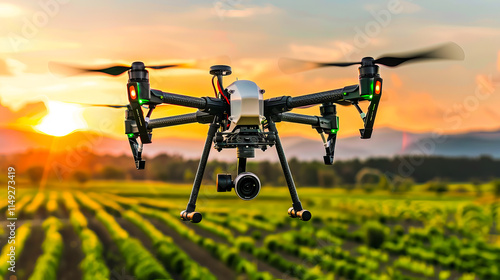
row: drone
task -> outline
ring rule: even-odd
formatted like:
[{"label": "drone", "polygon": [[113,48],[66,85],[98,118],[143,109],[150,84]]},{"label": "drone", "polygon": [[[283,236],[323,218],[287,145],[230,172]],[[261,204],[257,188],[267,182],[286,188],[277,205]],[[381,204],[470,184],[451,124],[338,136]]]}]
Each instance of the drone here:
[{"label": "drone", "polygon": [[[131,66],[118,65],[102,68],[81,68],[64,65],[64,67],[83,72],[97,72],[115,76],[128,72],[127,89],[129,104],[124,106],[116,105],[103,105],[116,108],[125,107],[125,130],[137,170],[144,169],[146,161],[142,158],[144,144],[152,144],[152,131],[161,128],[194,123],[207,124],[209,128],[186,209],[180,213],[181,220],[199,223],[202,219],[202,214],[196,211],[196,204],[211,148],[220,151],[224,149],[236,149],[237,159],[237,176],[233,179],[231,174],[218,174],[216,182],[217,192],[230,192],[233,188],[237,196],[244,200],[251,200],[257,197],[261,189],[261,182],[257,175],[246,171],[247,159],[254,158],[256,148],[264,151],[269,147],[275,146],[293,204],[288,210],[288,216],[305,221],[311,220],[311,212],[304,209],[298,195],[292,174],[275,123],[286,122],[309,125],[321,135],[325,151],[323,158],[324,164],[332,165],[339,126],[336,105],[354,106],[359,113],[364,125],[359,131],[362,139],[371,138],[382,92],[383,80],[379,73],[379,65],[393,67],[412,61],[439,59],[451,59],[460,60],[464,58],[463,50],[453,42],[429,49],[405,54],[385,55],[379,58],[365,57],[359,62],[336,63],[323,63],[283,58],[278,63],[283,72],[290,73],[324,67],[345,67],[359,64],[358,84],[345,86],[341,88],[298,96],[283,96],[264,99],[264,91],[255,82],[247,80],[238,80],[224,87],[223,78],[233,73],[229,65],[212,65],[209,72],[212,77],[213,97],[196,97],[163,91],[150,88],[149,69],[162,69],[182,66],[178,64],[147,66],[141,61],[133,62]],[[176,105],[197,109],[196,112],[155,119],[151,118],[153,111],[162,104]],[[320,104],[318,116],[290,113],[294,109],[308,107]],[[366,114],[359,105],[360,102],[369,102]]]}]

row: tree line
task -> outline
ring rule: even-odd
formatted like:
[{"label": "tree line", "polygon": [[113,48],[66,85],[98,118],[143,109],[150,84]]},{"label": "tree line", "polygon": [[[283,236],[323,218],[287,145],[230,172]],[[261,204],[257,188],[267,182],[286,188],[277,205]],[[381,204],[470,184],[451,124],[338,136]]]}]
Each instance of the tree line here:
[{"label": "tree line", "polygon": [[[413,156],[401,156],[401,157],[342,160],[336,160],[332,166],[327,166],[319,161],[302,161],[295,158],[289,159],[290,168],[297,185],[328,187],[365,184],[379,184],[377,185],[420,183],[432,181],[463,182],[486,182],[500,177],[500,159],[496,159],[489,156],[471,157]],[[57,180],[62,181],[73,180],[84,182],[91,179],[134,180],[156,180],[180,183],[192,183],[198,166],[198,160],[184,158],[177,155],[160,154],[147,160],[145,170],[136,170],[133,159],[128,156],[97,155],[90,153],[76,163],[69,164],[64,159],[64,155],[56,156],[51,156],[52,162],[46,161],[43,166],[37,163],[15,162],[16,158],[21,159],[29,156],[22,155],[1,159],[21,167],[18,174],[31,178],[36,181],[39,177],[46,176],[48,180]],[[281,186],[286,184],[280,163],[250,159],[247,164],[247,171],[254,172],[261,180],[262,184]],[[215,183],[217,173],[233,174],[233,179],[237,174],[237,168],[236,161],[230,162],[213,160],[208,162],[203,179],[207,183]]]}]

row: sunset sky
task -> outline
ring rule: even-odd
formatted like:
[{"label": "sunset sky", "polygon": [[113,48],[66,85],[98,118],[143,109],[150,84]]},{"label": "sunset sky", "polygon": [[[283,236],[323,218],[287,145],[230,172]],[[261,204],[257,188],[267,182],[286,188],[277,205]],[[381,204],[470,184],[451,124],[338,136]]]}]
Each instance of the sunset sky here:
[{"label": "sunset sky", "polygon": [[[38,1],[0,1],[0,127],[15,130],[34,130],[60,136],[77,129],[100,131],[116,138],[123,137],[123,109],[91,108],[61,102],[73,102],[103,104],[126,104],[126,74],[116,77],[89,75],[66,77],[51,74],[47,68],[50,61],[81,65],[129,64],[137,59],[151,64],[228,57],[234,73],[225,80],[226,86],[238,78],[254,81],[266,91],[265,98],[286,95],[294,96],[343,87],[357,82],[357,67],[329,68],[288,75],[281,72],[277,65],[280,56],[319,61],[356,61],[365,56],[378,56],[388,53],[404,52],[452,41],[461,46],[465,53],[465,61],[439,61],[406,65],[396,68],[380,67],[385,89],[375,126],[415,132],[434,132],[457,133],[482,130],[490,131],[500,129],[500,96],[497,87],[500,82],[500,1],[349,1],[254,1],[232,0],[205,1],[113,1],[42,0]],[[150,71],[151,87],[170,92],[202,97],[213,95],[208,67],[200,70],[185,69]],[[154,137],[201,138],[206,136],[207,126],[195,124],[156,131]],[[342,137],[355,135],[362,124],[356,109],[342,107],[339,112]],[[280,124],[280,133],[286,136],[297,135],[317,138],[316,132],[299,125]],[[194,111],[190,109],[168,106],[152,117],[159,117]],[[315,107],[293,112],[319,115],[319,109]],[[40,104],[41,100],[48,109],[48,114]]]}]

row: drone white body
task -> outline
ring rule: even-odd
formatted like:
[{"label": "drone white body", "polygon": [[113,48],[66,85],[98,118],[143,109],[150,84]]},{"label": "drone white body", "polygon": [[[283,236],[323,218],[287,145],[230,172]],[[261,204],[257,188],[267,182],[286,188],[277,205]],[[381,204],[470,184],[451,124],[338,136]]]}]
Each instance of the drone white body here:
[{"label": "drone white body", "polygon": [[227,87],[227,90],[230,95],[230,100],[231,116],[229,117],[230,123],[229,131],[233,131],[238,126],[244,125],[249,126],[260,126],[264,113],[264,108],[263,91],[254,82],[247,80],[237,80]]}]

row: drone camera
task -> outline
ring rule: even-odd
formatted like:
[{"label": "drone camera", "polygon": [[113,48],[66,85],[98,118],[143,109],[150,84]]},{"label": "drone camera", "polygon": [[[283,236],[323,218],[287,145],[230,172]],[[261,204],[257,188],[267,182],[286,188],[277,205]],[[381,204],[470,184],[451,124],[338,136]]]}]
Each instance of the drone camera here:
[{"label": "drone camera", "polygon": [[259,193],[261,188],[261,184],[259,178],[254,174],[250,172],[243,172],[237,176],[234,182],[234,186],[236,194],[243,200],[251,200],[255,198]]},{"label": "drone camera", "polygon": [[216,185],[217,189],[217,192],[229,192],[234,186],[231,176],[231,174],[218,174],[217,177]]}]

